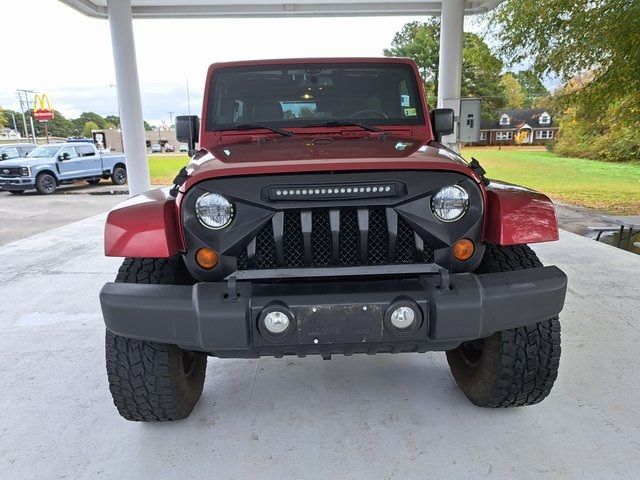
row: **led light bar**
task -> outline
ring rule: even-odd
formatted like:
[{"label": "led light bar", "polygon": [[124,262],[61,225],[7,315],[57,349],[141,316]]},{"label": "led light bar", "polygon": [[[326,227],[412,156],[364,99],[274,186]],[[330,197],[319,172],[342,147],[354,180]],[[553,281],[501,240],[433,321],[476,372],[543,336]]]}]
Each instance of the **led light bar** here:
[{"label": "led light bar", "polygon": [[397,196],[398,190],[397,184],[393,182],[382,182],[378,183],[356,184],[333,184],[311,185],[295,185],[269,186],[269,199],[273,201],[290,201],[303,200],[307,201],[335,199],[387,197]]}]

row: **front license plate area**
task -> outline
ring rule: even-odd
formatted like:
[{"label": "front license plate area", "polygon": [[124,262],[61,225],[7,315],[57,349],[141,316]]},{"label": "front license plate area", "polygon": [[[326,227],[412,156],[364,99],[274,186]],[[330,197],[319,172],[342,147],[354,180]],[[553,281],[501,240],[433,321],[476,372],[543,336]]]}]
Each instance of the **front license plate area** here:
[{"label": "front license plate area", "polygon": [[384,324],[383,319],[385,305],[372,303],[367,304],[319,305],[297,306],[293,310],[297,320],[297,335],[299,344],[360,343],[382,341],[384,333]]}]

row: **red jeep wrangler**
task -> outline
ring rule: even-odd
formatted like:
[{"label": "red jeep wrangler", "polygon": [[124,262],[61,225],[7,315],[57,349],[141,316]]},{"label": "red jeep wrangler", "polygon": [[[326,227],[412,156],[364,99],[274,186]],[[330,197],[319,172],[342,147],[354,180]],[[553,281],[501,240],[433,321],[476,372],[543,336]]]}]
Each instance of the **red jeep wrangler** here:
[{"label": "red jeep wrangler", "polygon": [[565,300],[566,276],[555,266],[544,267],[527,244],[558,239],[555,211],[548,197],[527,189],[487,180],[477,160],[468,162],[438,142],[453,131],[453,110],[426,108],[424,86],[415,63],[407,59],[305,59],[214,64],[208,70],[201,124],[196,116],[177,117],[178,139],[189,144],[193,160],[176,176],[174,188],[153,190],[129,200],[109,213],[105,232],[106,255],[126,257],[115,282],[104,285],[100,297],[106,328],[106,358],[110,390],[121,416],[133,421],[165,421],[187,418],[202,392],[208,356],[244,358],[317,354],[327,359],[336,354],[444,351],[456,382],[474,404],[487,407],[506,407],[536,404],[548,395],[556,378],[560,354],[560,326],[557,316]]}]

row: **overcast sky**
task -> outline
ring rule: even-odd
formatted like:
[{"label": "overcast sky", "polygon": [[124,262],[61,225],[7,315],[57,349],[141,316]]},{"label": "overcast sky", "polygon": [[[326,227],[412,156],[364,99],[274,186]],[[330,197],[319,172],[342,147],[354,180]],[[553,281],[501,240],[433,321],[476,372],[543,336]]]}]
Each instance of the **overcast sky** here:
[{"label": "overcast sky", "polygon": [[[144,118],[154,124],[169,120],[169,112],[188,113],[186,86],[188,81],[191,94],[191,112],[199,114],[206,69],[210,63],[219,61],[272,58],[332,56],[381,56],[383,49],[389,45],[394,35],[405,23],[418,18],[398,17],[366,18],[211,19],[193,20],[134,20],[134,29],[141,86]],[[55,0],[22,0],[3,3],[1,18],[3,45],[0,57],[0,106],[18,111],[16,88],[29,89],[49,94],[53,107],[69,117],[74,117],[85,111],[93,111],[102,115],[117,114],[116,91],[108,21],[89,18]]]}]

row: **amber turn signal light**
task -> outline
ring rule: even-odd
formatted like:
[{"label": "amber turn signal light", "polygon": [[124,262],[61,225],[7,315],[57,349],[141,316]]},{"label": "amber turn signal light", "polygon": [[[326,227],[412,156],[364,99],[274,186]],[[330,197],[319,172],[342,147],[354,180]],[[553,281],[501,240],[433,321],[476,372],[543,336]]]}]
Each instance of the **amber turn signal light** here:
[{"label": "amber turn signal light", "polygon": [[202,248],[197,251],[196,256],[196,261],[198,265],[202,268],[206,270],[210,270],[214,268],[218,264],[219,258],[218,253],[214,250],[210,248]]},{"label": "amber turn signal light", "polygon": [[475,248],[474,244],[471,240],[467,239],[460,239],[453,247],[453,254],[456,259],[460,261],[465,261],[471,258],[475,252]]}]

